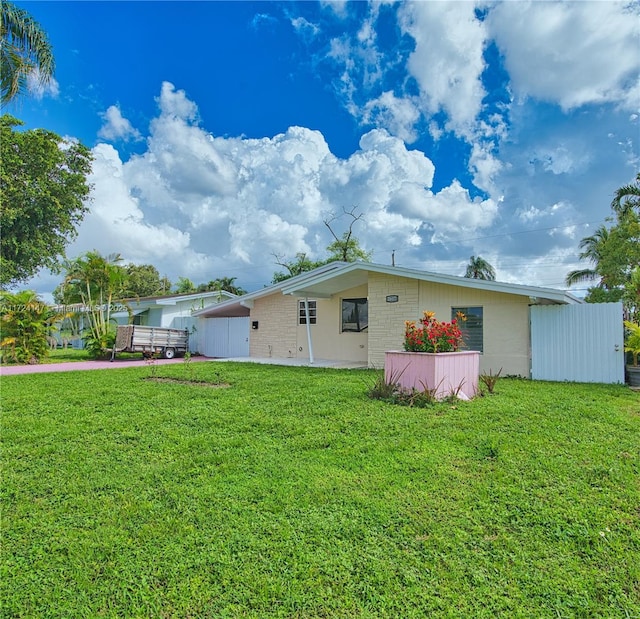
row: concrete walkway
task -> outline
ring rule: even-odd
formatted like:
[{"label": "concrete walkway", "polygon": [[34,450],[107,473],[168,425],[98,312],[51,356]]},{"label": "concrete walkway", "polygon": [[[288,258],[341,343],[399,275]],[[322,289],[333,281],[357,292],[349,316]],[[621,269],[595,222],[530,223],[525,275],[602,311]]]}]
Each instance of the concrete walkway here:
[{"label": "concrete walkway", "polygon": [[[115,359],[114,361],[96,361],[92,360],[73,362],[56,363],[29,365],[0,366],[0,376],[74,371],[97,370],[106,370],[133,367],[144,367],[148,364],[144,359],[128,360]],[[290,358],[281,359],[267,358],[251,358],[247,357],[218,359],[199,356],[191,357],[191,362],[249,362],[261,364],[292,366],[325,367],[348,369],[359,369],[367,367],[365,363],[335,361],[329,360],[316,360],[311,365],[308,359]],[[156,359],[154,365],[184,364],[184,358],[176,358],[172,359]]]}]

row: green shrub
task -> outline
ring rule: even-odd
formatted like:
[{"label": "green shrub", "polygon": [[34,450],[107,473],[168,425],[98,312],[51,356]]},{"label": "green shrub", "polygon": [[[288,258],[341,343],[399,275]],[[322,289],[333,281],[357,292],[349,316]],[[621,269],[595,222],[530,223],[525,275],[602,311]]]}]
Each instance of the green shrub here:
[{"label": "green shrub", "polygon": [[20,363],[37,363],[48,354],[49,348],[47,336],[54,322],[60,316],[43,302],[34,291],[22,291],[17,293],[11,293],[3,292],[0,297],[0,347],[3,362]]}]

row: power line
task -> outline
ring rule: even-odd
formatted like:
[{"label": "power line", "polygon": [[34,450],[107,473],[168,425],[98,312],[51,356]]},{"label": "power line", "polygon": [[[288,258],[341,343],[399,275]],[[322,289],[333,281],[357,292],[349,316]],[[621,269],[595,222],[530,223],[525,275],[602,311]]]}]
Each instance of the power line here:
[{"label": "power line", "polygon": [[[603,219],[595,221],[567,224],[560,226],[556,226],[550,227],[516,231],[469,238],[453,239],[444,239],[438,243],[440,244],[457,243],[468,243],[474,241],[513,236],[538,232],[545,232],[595,224],[603,223]],[[374,250],[381,253],[388,253],[389,251],[393,251],[393,248],[382,248],[384,249]]]}]

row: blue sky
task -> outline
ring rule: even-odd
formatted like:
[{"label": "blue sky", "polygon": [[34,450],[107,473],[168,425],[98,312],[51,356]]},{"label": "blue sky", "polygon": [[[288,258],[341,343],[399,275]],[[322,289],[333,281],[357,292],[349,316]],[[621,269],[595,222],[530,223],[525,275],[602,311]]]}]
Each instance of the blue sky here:
[{"label": "blue sky", "polygon": [[[606,220],[615,188],[632,181],[640,167],[640,9],[638,3],[596,2],[51,2],[18,2],[48,31],[57,62],[55,83],[5,110],[24,120],[28,128],[43,127],[82,141],[94,151],[92,208],[67,254],[72,257],[90,249],[120,253],[126,261],[154,264],[174,281],[185,275],[197,283],[229,275],[249,291],[269,283],[279,260],[293,259],[298,251],[319,259],[332,239],[323,221],[336,216],[332,226],[340,234],[350,223],[344,209],[363,213],[354,231],[375,262],[390,263],[392,250],[399,265],[461,275],[471,255],[481,255],[495,266],[499,280],[560,288],[567,272],[578,266],[578,242]],[[61,277],[44,272],[29,284],[46,295]]]}]

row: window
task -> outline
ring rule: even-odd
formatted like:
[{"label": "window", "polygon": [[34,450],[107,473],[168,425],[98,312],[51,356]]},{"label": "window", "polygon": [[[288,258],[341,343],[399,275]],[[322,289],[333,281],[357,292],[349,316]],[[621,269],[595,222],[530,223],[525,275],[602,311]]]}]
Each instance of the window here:
[{"label": "window", "polygon": [[368,302],[366,298],[358,298],[354,299],[342,299],[342,313],[341,332],[362,332],[368,328]]},{"label": "window", "polygon": [[[309,324],[316,324],[317,314],[316,301],[308,301],[309,320]],[[306,316],[305,301],[299,301],[299,325],[306,325]]]},{"label": "window", "polygon": [[460,312],[465,315],[467,321],[459,321],[459,326],[462,332],[463,340],[463,344],[461,348],[464,350],[471,350],[483,352],[483,307],[453,307],[451,313],[452,319],[456,318],[457,313]]}]

